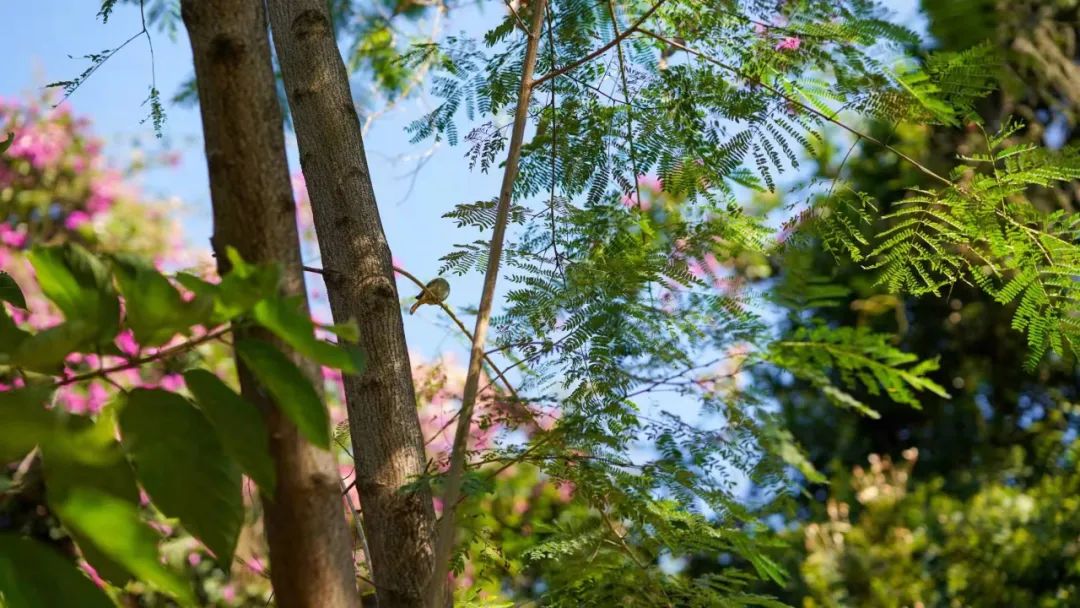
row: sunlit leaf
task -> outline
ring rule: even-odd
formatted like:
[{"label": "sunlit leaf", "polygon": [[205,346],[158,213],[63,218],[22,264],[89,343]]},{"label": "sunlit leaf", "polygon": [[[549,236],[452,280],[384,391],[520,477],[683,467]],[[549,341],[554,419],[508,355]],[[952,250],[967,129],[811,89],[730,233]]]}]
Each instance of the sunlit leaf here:
[{"label": "sunlit leaf", "polygon": [[136,507],[124,500],[96,490],[79,487],[71,490],[54,508],[66,525],[94,543],[99,550],[144,581],[172,596],[185,606],[195,606],[196,602],[188,583],[162,565],[159,559],[157,545],[159,538],[140,518]]},{"label": "sunlit leaf", "polygon": [[237,341],[236,350],[242,360],[273,397],[277,405],[307,439],[317,446],[328,449],[330,445],[329,417],[326,407],[311,383],[294,363],[278,350],[266,342],[248,339]]},{"label": "sunlit leaf", "polygon": [[335,345],[314,337],[314,323],[283,298],[270,298],[260,301],[253,310],[256,321],[273,332],[301,354],[323,365],[335,368],[351,374],[359,373],[363,365],[363,359],[359,350],[352,347]]}]

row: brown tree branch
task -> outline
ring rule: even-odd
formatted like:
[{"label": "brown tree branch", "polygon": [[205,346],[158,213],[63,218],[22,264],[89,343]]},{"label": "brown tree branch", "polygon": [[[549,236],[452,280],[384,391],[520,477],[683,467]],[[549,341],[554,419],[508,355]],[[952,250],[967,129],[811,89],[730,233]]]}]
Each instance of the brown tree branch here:
[{"label": "brown tree branch", "polygon": [[531,33],[527,43],[517,104],[497,208],[488,261],[473,337],[468,370],[464,389],[461,409],[454,440],[443,498],[444,512],[438,523],[434,559],[434,568],[428,591],[428,608],[441,608],[445,601],[444,592],[456,535],[455,515],[464,473],[469,431],[478,391],[484,353],[484,345],[489,325],[514,184],[517,175],[532,92],[535,85],[533,77],[547,4],[547,0],[534,0],[529,8],[532,12]]}]

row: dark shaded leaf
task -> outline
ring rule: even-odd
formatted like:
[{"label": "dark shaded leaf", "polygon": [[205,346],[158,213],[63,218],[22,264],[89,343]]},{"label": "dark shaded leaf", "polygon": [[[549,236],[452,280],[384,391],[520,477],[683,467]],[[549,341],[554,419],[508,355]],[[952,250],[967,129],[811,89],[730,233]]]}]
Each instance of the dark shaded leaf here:
[{"label": "dark shaded leaf", "polygon": [[243,507],[240,468],[226,454],[212,426],[202,413],[182,396],[160,389],[136,389],[130,393],[119,415],[122,443],[134,463],[137,477],[155,504],[165,515],[178,518],[187,530],[204,542],[223,564],[230,564],[243,518]]}]

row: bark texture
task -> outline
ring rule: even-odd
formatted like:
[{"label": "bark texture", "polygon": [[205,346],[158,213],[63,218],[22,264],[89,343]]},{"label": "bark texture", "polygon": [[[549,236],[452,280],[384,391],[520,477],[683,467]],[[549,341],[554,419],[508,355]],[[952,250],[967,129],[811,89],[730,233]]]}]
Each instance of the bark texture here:
[{"label": "bark texture", "polygon": [[[282,115],[275,89],[264,4],[239,0],[182,0],[182,16],[192,44],[213,204],[214,234],[212,240],[221,272],[228,271],[225,246],[233,246],[247,262],[279,264],[283,272],[282,288],[287,294],[305,295],[294,203],[285,152]],[[263,408],[266,414],[277,478],[276,494],[263,500],[271,566],[271,579],[278,607],[353,608],[359,604],[353,567],[351,540],[344,515],[336,466],[332,454],[309,444],[275,406],[247,369],[237,360],[243,396]],[[318,367],[277,343],[318,387],[322,383]]]},{"label": "bark texture", "polygon": [[328,294],[334,318],[342,322],[354,317],[358,321],[362,348],[368,354],[369,366],[360,376],[346,376],[344,380],[364,528],[371,551],[371,568],[382,608],[421,607],[432,568],[434,512],[429,488],[407,493],[401,488],[423,472],[425,461],[422,436],[390,250],[384,234],[364,150],[360,125],[348,81],[348,74],[335,41],[326,0],[268,0],[272,32],[294,124],[324,266]]}]

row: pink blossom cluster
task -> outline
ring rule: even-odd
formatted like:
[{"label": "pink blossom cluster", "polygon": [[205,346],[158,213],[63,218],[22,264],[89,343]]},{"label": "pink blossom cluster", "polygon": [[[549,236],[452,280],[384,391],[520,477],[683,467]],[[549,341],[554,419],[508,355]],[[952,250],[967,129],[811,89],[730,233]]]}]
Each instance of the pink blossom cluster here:
[{"label": "pink blossom cluster", "polygon": [[[648,175],[641,175],[637,177],[637,189],[623,195],[620,201],[625,208],[636,208],[642,211],[648,211],[652,206],[653,202],[653,198],[660,196],[663,191],[663,181],[659,177]],[[638,202],[638,192],[640,191],[642,195],[642,200]]]},{"label": "pink blossom cluster", "polygon": [[[134,196],[124,185],[121,172],[107,167],[102,151],[102,142],[88,133],[90,123],[86,119],[74,117],[66,103],[51,109],[49,97],[26,102],[0,98],[0,133],[13,133],[14,137],[10,147],[0,160],[0,189],[11,187],[16,193],[0,222],[0,244],[9,249],[24,249],[37,239],[48,240],[57,236],[55,230],[78,231],[98,216],[107,212],[121,197]],[[6,255],[0,262],[8,262]]]},{"label": "pink blossom cluster", "polygon": [[[143,238],[143,246],[133,251],[160,260],[181,259],[185,254],[180,231],[157,208],[161,203],[137,202],[137,191],[125,182],[124,173],[105,162],[100,140],[89,134],[89,120],[74,117],[67,106],[47,110],[49,99],[22,102],[0,98],[0,132],[15,132],[15,139],[6,154],[0,158],[0,188],[11,188],[15,200],[54,200],[60,221],[45,225],[29,210],[14,206],[0,221],[0,267],[14,277],[26,296],[27,310],[0,303],[14,322],[25,329],[40,331],[60,324],[64,318],[41,293],[25,252],[38,238],[53,243],[75,238],[93,250],[106,243],[109,250],[118,248],[112,241],[129,238],[126,230],[115,236],[109,227],[115,218],[151,235],[157,229],[165,238]],[[131,358],[154,351],[140,348],[130,331],[121,332],[115,342],[123,357],[76,353],[67,358],[62,377],[71,378],[108,368],[124,366]],[[102,379],[67,384],[58,391],[56,405],[76,414],[96,414],[114,394],[114,387]],[[110,374],[108,379],[124,387],[159,387],[176,390],[183,387],[181,376],[151,367],[119,370]],[[107,221],[92,235],[81,232],[87,224],[99,217]],[[0,392],[17,388],[21,379],[0,383]],[[129,242],[118,242],[120,248],[131,250]]]}]

